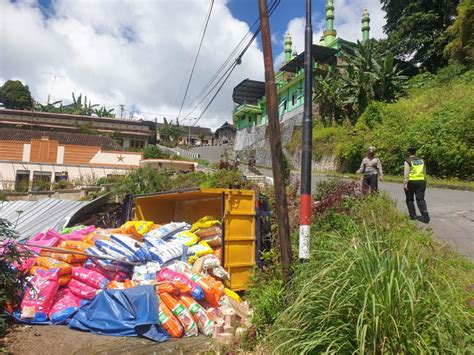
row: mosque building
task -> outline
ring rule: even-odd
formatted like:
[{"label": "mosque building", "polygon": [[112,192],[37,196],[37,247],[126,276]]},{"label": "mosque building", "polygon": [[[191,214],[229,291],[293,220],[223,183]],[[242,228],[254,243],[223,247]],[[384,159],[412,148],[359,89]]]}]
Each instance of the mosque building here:
[{"label": "mosque building", "polygon": [[[275,75],[279,107],[279,117],[281,122],[291,119],[299,119],[302,115],[304,96],[304,52],[298,54],[292,50],[292,39],[288,32],[284,40],[284,52],[285,56],[283,64]],[[234,126],[237,130],[237,140],[239,137],[239,131],[250,128],[267,126],[268,120],[265,93],[265,82],[245,79],[233,89],[233,100],[235,104],[233,115]],[[352,49],[356,44],[337,37],[337,33],[334,27],[334,7],[333,0],[326,0],[326,14],[325,29],[319,43],[312,46],[313,69],[314,75],[323,75],[343,61],[343,53]],[[366,8],[362,14],[361,41],[369,41],[370,19]]]}]

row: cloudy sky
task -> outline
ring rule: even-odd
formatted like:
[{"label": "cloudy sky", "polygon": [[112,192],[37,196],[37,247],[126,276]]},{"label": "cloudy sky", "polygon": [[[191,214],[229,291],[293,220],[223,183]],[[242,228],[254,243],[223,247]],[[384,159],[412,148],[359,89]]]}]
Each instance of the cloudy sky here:
[{"label": "cloudy sky", "polygon": [[[0,0],[0,82],[10,79],[18,79],[29,85],[35,100],[45,103],[50,94],[51,101],[62,100],[67,105],[71,100],[71,92],[82,93],[95,103],[103,104],[119,113],[121,104],[125,105],[124,115],[129,117],[132,112],[135,118],[153,119],[157,117],[161,122],[163,116],[174,119],[178,114],[186,84],[211,0]],[[198,117],[212,95],[197,106],[202,97],[199,93],[245,35],[258,16],[257,0],[215,0],[211,17],[193,78],[181,116]],[[245,78],[263,79],[263,66],[260,38],[251,46],[198,125],[215,128],[232,118],[232,88]],[[384,16],[378,0],[335,0],[335,25],[339,37],[349,40],[360,39],[360,20],[363,9],[367,7],[371,15],[371,35],[376,38],[383,37]],[[270,21],[276,67],[281,63],[283,36],[288,31],[292,34],[295,50],[302,52],[304,38],[304,0],[282,0]],[[324,25],[324,0],[313,0],[314,40],[319,41]]]}]

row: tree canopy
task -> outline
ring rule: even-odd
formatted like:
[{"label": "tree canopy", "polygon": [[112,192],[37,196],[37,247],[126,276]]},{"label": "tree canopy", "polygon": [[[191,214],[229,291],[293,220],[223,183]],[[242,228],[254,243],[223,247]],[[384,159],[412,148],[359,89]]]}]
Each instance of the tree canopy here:
[{"label": "tree canopy", "polygon": [[455,21],[447,30],[449,35],[450,41],[445,49],[445,53],[448,57],[468,66],[474,66],[474,0],[462,0],[458,6],[458,15]]},{"label": "tree canopy", "polygon": [[17,80],[7,80],[0,88],[0,102],[2,102],[7,109],[11,109],[28,110],[32,108],[33,101],[28,85],[24,85],[21,81]]},{"label": "tree canopy", "polygon": [[433,71],[445,65],[447,61],[443,53],[444,48],[448,43],[448,36],[447,29],[453,22],[456,16],[457,12],[456,8],[460,0],[381,0],[383,10],[386,10],[386,23],[384,30],[388,37],[388,44],[390,49],[395,55],[399,59],[410,61],[413,64],[421,66]]}]

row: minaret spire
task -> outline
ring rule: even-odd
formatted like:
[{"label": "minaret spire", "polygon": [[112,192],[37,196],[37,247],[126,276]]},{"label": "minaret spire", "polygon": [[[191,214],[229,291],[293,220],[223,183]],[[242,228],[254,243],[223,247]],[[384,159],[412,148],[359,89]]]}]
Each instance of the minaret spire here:
[{"label": "minaret spire", "polygon": [[326,3],[326,27],[324,33],[323,32],[324,44],[327,46],[331,45],[335,40],[337,35],[337,33],[335,29],[334,28],[334,7],[333,0],[327,0]]},{"label": "minaret spire", "polygon": [[292,58],[292,39],[289,33],[286,33],[284,41],[284,47],[285,59],[285,63],[289,62]]},{"label": "minaret spire", "polygon": [[363,42],[368,41],[370,37],[370,32],[369,34],[370,28],[370,19],[369,14],[367,8],[365,8],[362,17],[362,40]]}]

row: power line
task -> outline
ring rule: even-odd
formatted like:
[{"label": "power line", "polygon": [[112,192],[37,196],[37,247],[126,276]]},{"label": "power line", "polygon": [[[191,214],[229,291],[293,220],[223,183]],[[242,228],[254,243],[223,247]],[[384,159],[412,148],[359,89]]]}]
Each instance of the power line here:
[{"label": "power line", "polygon": [[[207,93],[204,97],[193,109],[188,115],[190,115],[205,99],[214,89],[221,80],[223,80],[222,84],[219,87],[211,99],[197,119],[194,125],[199,121],[217,96],[237,65],[241,64],[241,59],[257,36],[260,31],[260,25],[254,33],[252,37],[248,42],[245,47],[237,57],[234,62],[232,66],[227,69],[226,71],[211,89]],[[279,5],[281,0],[274,0],[270,6],[269,14],[271,15],[276,9]]]},{"label": "power line", "polygon": [[202,45],[207,29],[213,8],[214,2],[214,0],[211,0],[211,2],[210,6],[202,33],[200,41],[195,57],[189,78],[186,87],[185,92],[183,97],[178,115],[178,117],[180,116],[186,99],[189,88],[191,83],[195,68],[200,52]]}]

